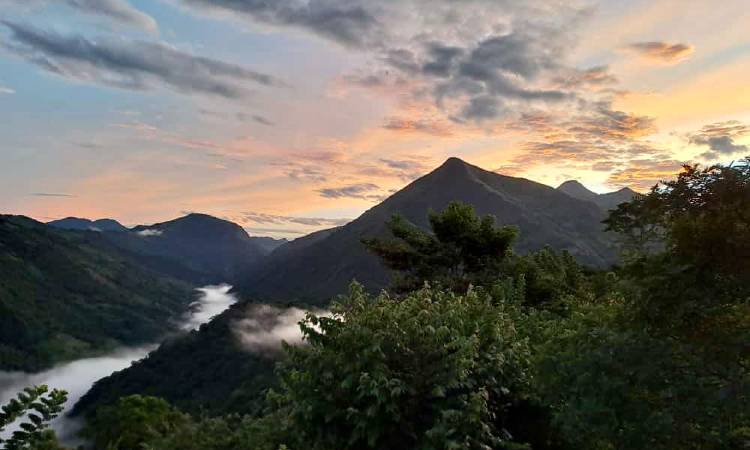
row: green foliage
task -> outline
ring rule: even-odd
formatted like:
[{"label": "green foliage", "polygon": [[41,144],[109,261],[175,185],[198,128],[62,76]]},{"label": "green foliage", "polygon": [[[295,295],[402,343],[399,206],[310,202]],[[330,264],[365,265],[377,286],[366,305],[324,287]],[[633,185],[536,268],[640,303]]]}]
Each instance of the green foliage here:
[{"label": "green foliage", "polygon": [[373,299],[366,295],[360,286],[354,285],[348,297],[335,305],[333,318],[309,316],[301,325],[309,346],[287,348],[289,358],[280,369],[281,389],[276,398],[289,413],[289,447],[326,449],[363,448],[415,449],[498,448],[510,447],[512,438],[505,426],[509,407],[523,399],[528,387],[528,348],[524,340],[519,338],[513,322],[514,308],[479,292],[470,292],[463,296],[426,288],[395,301],[385,294]]},{"label": "green foliage", "polygon": [[0,412],[0,433],[8,426],[21,419],[26,418],[20,424],[18,430],[14,431],[7,440],[0,439],[0,444],[5,450],[42,449],[47,449],[51,450],[60,448],[54,433],[47,428],[49,424],[63,409],[64,404],[67,400],[67,392],[55,389],[50,392],[45,384],[26,388],[7,404],[3,406]]},{"label": "green foliage", "polygon": [[687,165],[677,179],[656,187],[648,194],[617,208],[607,221],[610,229],[621,233],[629,243],[627,263],[621,272],[620,294],[596,303],[580,298],[570,304],[567,317],[546,317],[534,328],[539,333],[532,346],[537,369],[537,389],[544,402],[550,405],[567,440],[578,449],[735,449],[744,447],[750,418],[750,293],[747,282],[750,275],[750,235],[748,231],[750,204],[750,172],[747,159],[737,166],[715,166],[705,169]]},{"label": "green foliage", "polygon": [[643,244],[651,244],[656,240],[666,245],[666,252],[682,264],[689,265],[697,271],[734,277],[747,281],[750,277],[750,178],[750,159],[745,159],[729,166],[719,165],[702,168],[696,165],[686,166],[676,179],[653,187],[649,194],[638,198],[632,202],[620,205],[605,222],[610,230],[616,231],[626,236],[641,235]]},{"label": "green foliage", "polygon": [[512,253],[510,247],[518,232],[514,227],[496,227],[494,217],[488,215],[481,218],[476,215],[472,206],[453,201],[442,213],[430,213],[429,219],[432,233],[427,232],[398,216],[394,216],[388,225],[396,240],[385,240],[377,238],[364,239],[363,242],[369,250],[379,256],[388,267],[401,273],[394,286],[398,292],[406,292],[421,288],[425,282],[438,283],[459,292],[465,292],[469,285],[490,285],[499,278],[504,260]]},{"label": "green foliage", "polygon": [[100,409],[94,419],[90,420],[84,432],[98,449],[117,450],[143,449],[156,450],[277,450],[278,446],[274,443],[283,440],[278,431],[285,429],[279,422],[280,417],[273,415],[258,419],[247,416],[233,415],[212,418],[206,417],[196,418],[180,411],[162,399],[146,396],[135,395],[121,398],[116,404]]},{"label": "green foliage", "polygon": [[597,304],[581,303],[570,306],[570,315],[565,318],[537,315],[538,324],[532,327],[536,390],[543,403],[551,407],[557,424],[569,445],[577,449],[728,449],[727,443],[740,426],[748,423],[747,397],[748,377],[733,380],[723,379],[707,368],[691,346],[676,340],[653,335],[632,325],[627,303],[615,299],[608,303]]},{"label": "green foliage", "polygon": [[121,398],[116,404],[101,408],[90,422],[84,431],[84,435],[91,438],[96,448],[112,450],[126,450],[143,448],[145,443],[181,429],[190,421],[190,417],[176,409],[162,399],[136,395]]},{"label": "green foliage", "polygon": [[58,362],[88,356],[122,345],[134,345],[152,341],[164,335],[169,319],[184,311],[194,296],[191,287],[143,268],[133,260],[102,242],[97,233],[58,230],[26,218],[14,216],[0,216],[0,337],[0,369],[34,371],[45,369]]},{"label": "green foliage", "polygon": [[[613,272],[592,272],[579,266],[570,255],[545,249],[521,256],[508,252],[514,231],[495,227],[491,218],[479,219],[468,206],[456,204],[430,218],[433,233],[424,232],[396,217],[390,223],[396,241],[366,240],[368,247],[400,274],[397,298],[384,293],[373,299],[358,286],[332,306],[332,317],[309,316],[302,324],[306,345],[286,348],[287,358],[278,366],[278,386],[269,393],[262,417],[234,416],[195,419],[167,407],[147,420],[122,419],[98,422],[103,430],[125,424],[135,429],[144,449],[324,449],[371,448],[406,449],[511,448],[598,450],[738,450],[750,448],[750,235],[750,168],[747,160],[733,166],[687,167],[674,182],[666,182],[614,211],[606,224],[624,238],[627,264]],[[242,366],[243,373],[262,373],[262,366]],[[115,432],[103,441],[115,442],[123,432]],[[198,349],[175,345],[176,352]],[[219,330],[217,323],[205,330]],[[230,344],[217,338],[223,348]]]}]

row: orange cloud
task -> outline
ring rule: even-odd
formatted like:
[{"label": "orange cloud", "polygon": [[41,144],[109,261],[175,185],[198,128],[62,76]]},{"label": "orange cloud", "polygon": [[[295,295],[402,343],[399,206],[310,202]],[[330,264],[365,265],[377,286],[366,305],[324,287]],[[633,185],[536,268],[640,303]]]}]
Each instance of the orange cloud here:
[{"label": "orange cloud", "polygon": [[627,45],[626,50],[636,53],[643,58],[652,62],[667,64],[676,64],[685,60],[694,52],[694,47],[691,45],[680,43],[671,44],[671,43],[655,41],[649,41],[647,42],[638,42]]}]

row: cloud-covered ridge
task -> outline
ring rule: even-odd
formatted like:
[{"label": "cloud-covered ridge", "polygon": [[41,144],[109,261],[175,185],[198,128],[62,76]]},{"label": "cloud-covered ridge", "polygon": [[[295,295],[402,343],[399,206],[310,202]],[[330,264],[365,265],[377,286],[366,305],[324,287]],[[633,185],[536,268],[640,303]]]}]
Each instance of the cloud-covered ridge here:
[{"label": "cloud-covered ridge", "polygon": [[182,93],[199,93],[231,98],[244,97],[247,93],[247,82],[265,86],[276,86],[282,84],[272,76],[251,70],[241,66],[180,51],[161,43],[141,41],[111,40],[94,41],[81,36],[69,36],[10,21],[2,21],[11,32],[10,39],[3,43],[6,49],[29,62],[49,72],[77,81],[90,82],[132,90],[149,90],[161,85]]}]

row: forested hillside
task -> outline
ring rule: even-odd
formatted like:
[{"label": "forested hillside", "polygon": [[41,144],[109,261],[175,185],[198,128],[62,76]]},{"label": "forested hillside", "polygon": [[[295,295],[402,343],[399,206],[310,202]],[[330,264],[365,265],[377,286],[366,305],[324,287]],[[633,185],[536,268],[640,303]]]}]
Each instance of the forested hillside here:
[{"label": "forested hillside", "polygon": [[[457,203],[429,216],[430,232],[397,218],[387,222],[394,238],[370,239],[364,244],[398,274],[392,294],[368,295],[359,284],[329,306],[333,314],[310,316],[301,324],[306,343],[286,346],[274,379],[259,352],[239,347],[231,322],[255,317],[239,306],[205,328],[165,347],[131,369],[102,381],[84,403],[89,425],[86,434],[100,448],[214,449],[475,448],[585,450],[695,449],[740,450],[750,445],[750,377],[747,345],[750,340],[750,240],[750,160],[733,167],[687,168],[678,178],[618,207],[606,220],[607,227],[618,234],[624,253],[624,267],[615,271],[593,271],[580,266],[569,254],[546,249],[523,256],[510,251],[517,232],[514,228],[496,226],[492,217],[478,217],[471,206]],[[203,416],[193,398],[202,398],[211,413],[242,413],[211,417]],[[210,341],[220,343],[216,361],[203,352]],[[145,396],[153,392],[169,400]]]},{"label": "forested hillside", "polygon": [[170,328],[169,319],[184,312],[195,296],[190,285],[168,278],[145,268],[126,257],[116,248],[102,240],[97,233],[59,230],[22,216],[0,216],[0,335],[0,369],[35,371],[48,367],[56,362],[93,354],[116,346],[149,342],[167,333]]}]

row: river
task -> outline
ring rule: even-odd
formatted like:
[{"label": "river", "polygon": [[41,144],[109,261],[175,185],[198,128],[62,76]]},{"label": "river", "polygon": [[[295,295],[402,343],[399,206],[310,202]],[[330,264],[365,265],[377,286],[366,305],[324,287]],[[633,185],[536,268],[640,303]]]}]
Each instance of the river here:
[{"label": "river", "polygon": [[[158,347],[158,343],[135,347],[123,347],[102,356],[76,360],[64,363],[42,372],[34,373],[12,372],[0,372],[0,405],[5,404],[26,386],[46,384],[51,388],[65,389],[68,393],[68,400],[65,411],[51,424],[60,438],[67,445],[76,445],[75,433],[80,429],[80,424],[65,416],[66,412],[88,391],[95,382],[117,371],[129,367],[132,363],[145,357],[150,352]],[[197,329],[201,324],[206,323],[236,302],[236,298],[229,292],[232,286],[225,284],[213,286],[207,286],[196,289],[201,293],[197,301],[190,305],[189,311],[182,318],[178,328],[185,331]],[[14,427],[9,427],[3,434],[3,438],[12,431]]]}]

